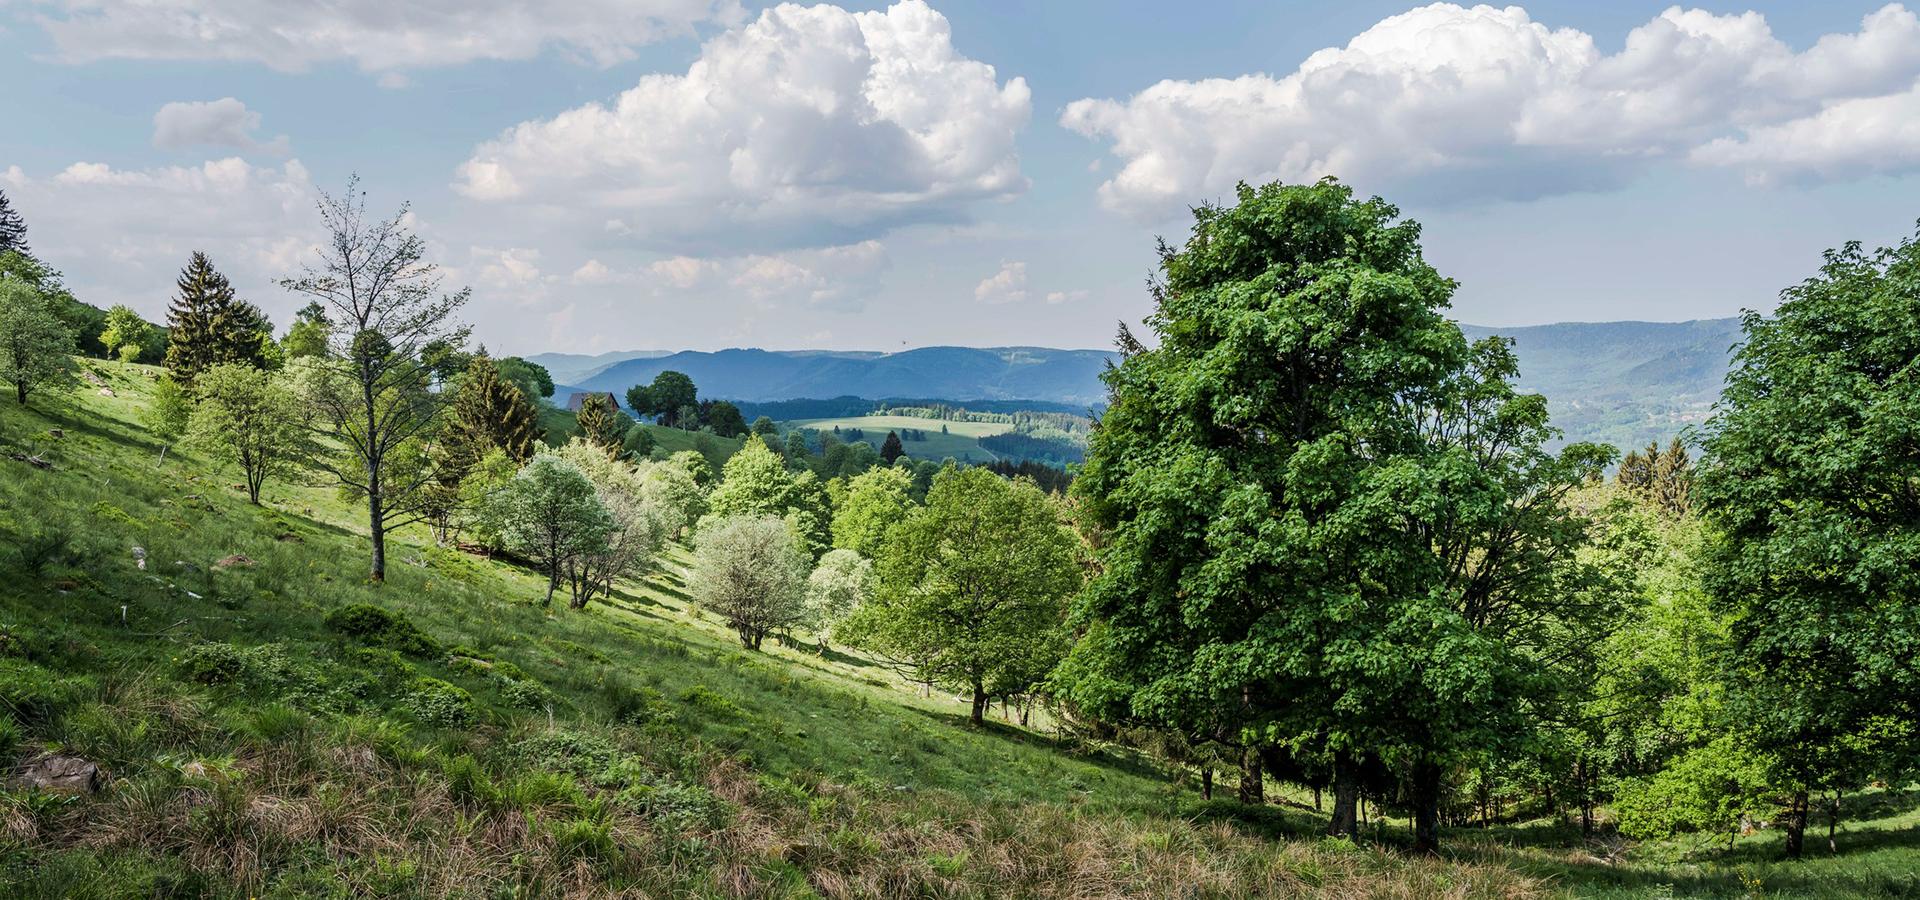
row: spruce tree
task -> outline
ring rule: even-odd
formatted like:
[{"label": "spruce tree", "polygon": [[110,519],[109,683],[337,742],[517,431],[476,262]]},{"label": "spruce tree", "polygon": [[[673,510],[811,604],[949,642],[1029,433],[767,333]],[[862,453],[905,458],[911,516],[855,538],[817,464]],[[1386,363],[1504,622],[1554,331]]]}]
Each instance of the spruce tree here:
[{"label": "spruce tree", "polygon": [[611,455],[617,455],[622,449],[620,421],[616,418],[611,395],[591,394],[585,399],[577,416],[577,420],[582,436],[590,443]]},{"label": "spruce tree", "polygon": [[477,355],[471,361],[452,402],[449,419],[441,443],[451,457],[462,461],[468,469],[491,449],[498,448],[517,463],[523,463],[534,454],[538,433],[537,417],[534,409],[520,389],[500,376],[497,365],[486,355]]},{"label": "spruce tree", "polygon": [[896,432],[889,431],[884,441],[880,451],[881,458],[889,465],[905,454],[900,437]]},{"label": "spruce tree", "polygon": [[26,239],[26,226],[23,219],[12,207],[4,192],[0,192],[0,253],[12,251],[25,255],[31,255]]},{"label": "spruce tree", "polygon": [[167,370],[183,385],[190,385],[197,374],[214,365],[233,363],[264,367],[266,360],[264,340],[270,338],[271,326],[263,312],[256,306],[237,297],[228,279],[216,270],[204,252],[195,251],[176,282],[178,293],[168,310]]}]

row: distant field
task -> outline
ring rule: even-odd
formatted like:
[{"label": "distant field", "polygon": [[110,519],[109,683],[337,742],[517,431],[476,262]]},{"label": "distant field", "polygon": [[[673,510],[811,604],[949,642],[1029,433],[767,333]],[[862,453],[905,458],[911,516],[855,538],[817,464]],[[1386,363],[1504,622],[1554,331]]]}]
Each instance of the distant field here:
[{"label": "distant field", "polygon": [[[865,440],[878,449],[889,430],[917,429],[927,433],[924,441],[909,440],[902,434],[903,447],[911,457],[938,461],[950,457],[961,461],[988,462],[1002,458],[979,445],[977,438],[1005,433],[1013,429],[1010,424],[949,421],[903,416],[884,415],[792,420],[780,423],[782,429],[804,428],[830,432],[837,426],[844,433],[852,428],[865,431]],[[941,432],[943,424],[948,433]]]}]

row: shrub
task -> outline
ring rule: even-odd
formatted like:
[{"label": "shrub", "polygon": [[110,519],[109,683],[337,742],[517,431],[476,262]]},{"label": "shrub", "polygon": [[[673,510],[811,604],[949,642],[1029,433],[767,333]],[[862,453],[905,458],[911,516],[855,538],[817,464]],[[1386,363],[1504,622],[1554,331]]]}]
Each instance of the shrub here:
[{"label": "shrub", "polygon": [[325,617],[325,625],[334,632],[369,645],[387,648],[415,657],[430,658],[441,656],[444,652],[439,644],[408,620],[379,607],[368,604],[354,604],[333,610]]},{"label": "shrub", "polygon": [[479,761],[469,754],[461,754],[443,760],[441,768],[447,780],[450,794],[458,801],[473,804],[490,805],[498,802],[502,794],[490,775]]},{"label": "shrub", "polygon": [[703,685],[696,684],[680,697],[685,703],[716,718],[725,719],[732,719],[744,716],[746,712],[731,699]]},{"label": "shrub", "polygon": [[418,677],[404,700],[407,709],[425,723],[446,728],[463,728],[473,725],[478,715],[472,696],[460,687],[439,679],[428,677]]},{"label": "shrub", "polygon": [[513,680],[503,680],[500,688],[502,697],[512,706],[525,709],[538,710],[546,708],[553,702],[554,696],[545,686],[533,681]]}]

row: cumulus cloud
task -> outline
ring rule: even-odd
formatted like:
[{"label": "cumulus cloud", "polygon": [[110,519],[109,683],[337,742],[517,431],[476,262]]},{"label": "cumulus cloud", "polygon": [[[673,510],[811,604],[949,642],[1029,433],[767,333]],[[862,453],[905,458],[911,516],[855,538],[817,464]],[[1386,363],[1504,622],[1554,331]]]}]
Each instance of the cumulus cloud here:
[{"label": "cumulus cloud", "polygon": [[[1332,174],[1371,190],[1391,190],[1440,201],[1490,197],[1520,198],[1612,186],[1663,159],[1739,167],[1771,177],[1839,175],[1862,169],[1843,160],[1859,145],[1894,151],[1895,167],[1913,168],[1914,132],[1892,114],[1920,77],[1920,19],[1900,4],[1889,5],[1865,17],[1857,33],[1828,35],[1801,52],[1776,39],[1760,14],[1719,15],[1674,7],[1631,32],[1619,52],[1603,54],[1590,34],[1533,21],[1522,7],[1459,6],[1443,2],[1384,19],[1342,47],[1318,50],[1289,74],[1160,82],[1125,100],[1084,98],[1066,106],[1061,124],[1109,146],[1120,167],[1098,189],[1103,206],[1145,218],[1159,217],[1201,199],[1223,195],[1239,180],[1304,182]],[[1859,128],[1845,139],[1815,140],[1822,122]]]},{"label": "cumulus cloud", "polygon": [[1024,261],[1004,262],[999,270],[979,283],[974,290],[975,301],[992,304],[1004,304],[1024,301],[1028,295],[1027,265]]},{"label": "cumulus cloud", "polygon": [[633,59],[635,47],[669,37],[690,34],[697,23],[737,23],[741,14],[737,0],[574,0],[564,3],[521,3],[508,0],[472,0],[462,3],[416,3],[362,0],[316,3],[303,0],[50,0],[36,18],[52,37],[62,61],[77,62],[112,59],[245,61],[296,72],[323,62],[348,61],[367,71],[452,65],[479,60],[529,59],[550,48],[601,67]]},{"label": "cumulus cloud", "polygon": [[316,195],[306,168],[296,159],[277,167],[253,165],[238,157],[194,165],[121,170],[105,164],[80,162],[54,174],[35,177],[15,166],[7,171],[8,195],[32,226],[35,251],[66,272],[68,282],[82,298],[97,305],[126,302],[150,316],[162,314],[178,270],[194,250],[205,251],[247,297],[257,302],[278,300],[282,293],[271,281],[293,271],[320,239],[313,203]]},{"label": "cumulus cloud", "polygon": [[886,10],[854,13],[837,7],[782,5],[766,10],[754,22],[710,39],[685,74],[651,74],[609,103],[592,103],[543,120],[525,122],[479,146],[457,172],[455,189],[478,200],[518,203],[660,247],[695,253],[856,244],[907,222],[962,220],[970,203],[1015,195],[1024,190],[1014,139],[1031,115],[1030,91],[1021,77],[1000,83],[993,67],[956,51],[946,18],[919,0],[906,0]]},{"label": "cumulus cloud", "polygon": [[283,135],[263,144],[254,135],[261,125],[262,117],[236,98],[227,97],[218,100],[201,102],[170,102],[161,107],[154,116],[153,145],[163,149],[183,149],[201,146],[225,147],[281,154],[288,152],[288,139]]}]

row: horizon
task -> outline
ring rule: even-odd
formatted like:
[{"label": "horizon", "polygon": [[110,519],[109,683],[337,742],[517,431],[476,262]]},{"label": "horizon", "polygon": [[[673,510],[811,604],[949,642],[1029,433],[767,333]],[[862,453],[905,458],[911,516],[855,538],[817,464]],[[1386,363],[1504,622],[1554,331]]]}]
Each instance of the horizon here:
[{"label": "horizon", "polygon": [[472,286],[475,339],[508,353],[605,353],[624,346],[858,348],[944,346],[1107,347],[1114,323],[1146,316],[1155,236],[1179,242],[1197,204],[1230,200],[1234,183],[1336,177],[1421,223],[1426,257],[1460,285],[1453,307],[1462,319],[1504,329],[1574,321],[1689,321],[1771,311],[1779,294],[1849,239],[1884,247],[1911,234],[1920,141],[1896,127],[1920,107],[1920,18],[1903,4],[1746,2],[1685,10],[1659,2],[1595,5],[1552,0],[1505,8],[1374,2],[1221,3],[1193,9],[1066,2],[1013,11],[979,0],[774,7],[694,0],[566,9],[533,21],[506,8],[468,18],[388,20],[372,5],[282,10],[221,0],[179,1],[176,17],[151,17],[138,4],[59,1],[0,10],[0,67],[27,126],[0,135],[0,186],[30,225],[34,246],[86,302],[159,316],[189,250],[203,250],[283,328],[298,303],[272,283],[306,259],[318,225],[312,200],[360,172],[376,215],[413,203],[411,221],[453,287]]}]

